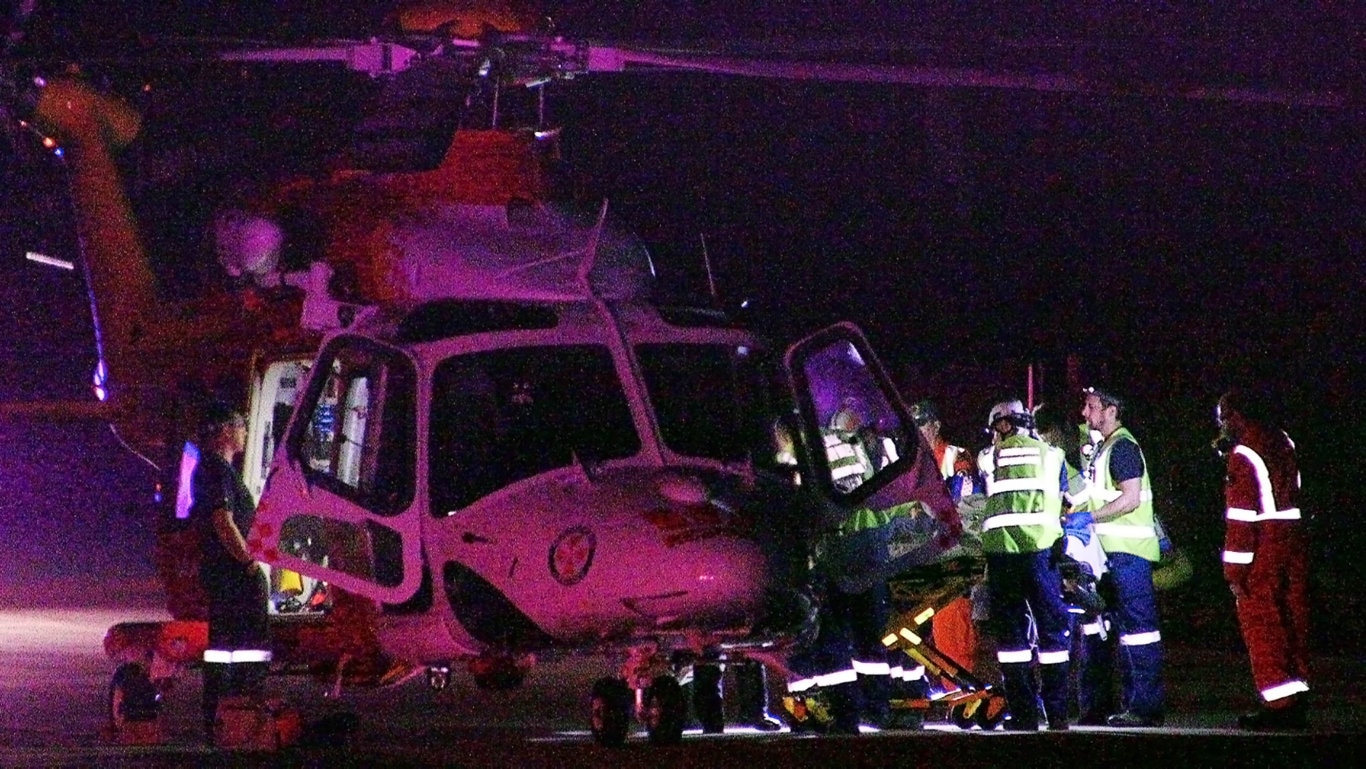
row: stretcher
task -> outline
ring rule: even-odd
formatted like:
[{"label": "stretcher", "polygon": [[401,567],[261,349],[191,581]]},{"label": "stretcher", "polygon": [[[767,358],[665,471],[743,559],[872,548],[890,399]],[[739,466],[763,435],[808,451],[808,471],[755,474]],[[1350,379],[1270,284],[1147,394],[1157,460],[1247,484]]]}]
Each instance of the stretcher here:
[{"label": "stretcher", "polygon": [[985,580],[985,560],[979,555],[965,554],[905,571],[888,580],[892,611],[882,642],[889,651],[904,653],[924,668],[929,679],[951,683],[954,688],[940,695],[921,699],[892,699],[891,711],[915,711],[928,720],[944,717],[963,730],[976,726],[988,731],[994,729],[1006,716],[1006,702],[1003,695],[971,671],[968,663],[953,658],[936,647],[928,625],[936,613],[955,601],[970,595],[972,588]]},{"label": "stretcher", "polygon": [[[1006,717],[1006,698],[970,671],[970,665],[938,649],[927,626],[935,614],[952,603],[968,597],[975,586],[985,583],[985,558],[981,555],[980,531],[985,512],[985,495],[977,494],[959,501],[958,507],[964,528],[957,544],[945,551],[940,543],[940,527],[929,514],[912,514],[892,519],[890,524],[837,538],[827,552],[844,568],[835,583],[846,592],[857,593],[880,582],[887,586],[891,605],[890,618],[880,637],[891,661],[899,651],[912,659],[907,667],[924,666],[928,680],[943,682],[949,691],[926,698],[893,698],[889,701],[891,725],[919,725],[927,718],[948,718],[962,728],[992,729]],[[830,704],[819,690],[785,697],[783,701],[789,723],[795,731],[823,731],[832,721]]]},{"label": "stretcher", "polygon": [[[973,588],[985,581],[985,558],[958,549],[958,555],[905,570],[887,580],[891,601],[891,614],[882,638],[883,645],[893,654],[903,653],[912,660],[909,666],[922,665],[929,680],[945,682],[949,691],[923,698],[893,698],[889,701],[891,725],[919,724],[927,720],[948,720],[962,729],[994,729],[1007,715],[1004,695],[971,671],[969,666],[937,648],[927,625],[937,612],[957,600],[969,596]],[[793,731],[822,733],[830,729],[834,719],[833,704],[825,693],[819,687],[805,692],[787,694],[782,701],[785,719]]]}]

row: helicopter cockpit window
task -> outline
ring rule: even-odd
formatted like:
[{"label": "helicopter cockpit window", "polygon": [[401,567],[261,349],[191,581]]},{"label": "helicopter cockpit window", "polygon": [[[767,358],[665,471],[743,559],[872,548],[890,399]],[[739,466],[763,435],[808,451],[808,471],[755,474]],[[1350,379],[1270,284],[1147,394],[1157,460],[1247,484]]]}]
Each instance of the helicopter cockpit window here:
[{"label": "helicopter cockpit window", "polygon": [[814,353],[804,361],[802,370],[819,426],[820,444],[813,453],[823,454],[829,484],[837,494],[848,495],[904,456],[915,456],[917,432],[908,430],[873,371],[864,361],[857,347],[846,340],[838,340]]},{"label": "helicopter cockpit window", "polygon": [[576,461],[591,463],[633,456],[641,446],[611,355],[605,347],[584,345],[503,349],[449,358],[438,365],[433,378],[430,425],[429,484],[433,516],[446,516],[509,484]]},{"label": "helicopter cockpit window", "polygon": [[291,446],[291,456],[302,465],[311,482],[317,483],[379,515],[398,514],[409,507],[413,495],[415,374],[409,361],[396,352],[353,339],[331,347],[317,364],[329,373],[319,387],[317,383],[301,406],[310,417],[297,432]]},{"label": "helicopter cockpit window", "polygon": [[635,348],[665,444],[674,453],[729,462],[771,454],[769,426],[774,412],[764,406],[771,400],[758,357],[753,349],[742,346],[707,344],[642,344]]}]

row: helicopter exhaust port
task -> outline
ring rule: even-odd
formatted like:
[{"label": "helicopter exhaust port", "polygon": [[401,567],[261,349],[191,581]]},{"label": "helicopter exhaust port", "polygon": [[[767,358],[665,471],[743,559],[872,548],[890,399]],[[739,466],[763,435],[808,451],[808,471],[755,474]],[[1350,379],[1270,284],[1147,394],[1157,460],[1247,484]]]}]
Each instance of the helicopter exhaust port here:
[{"label": "helicopter exhaust port", "polygon": [[435,665],[427,667],[427,683],[429,688],[434,692],[440,692],[445,690],[449,685],[452,679],[451,668],[447,665]]}]

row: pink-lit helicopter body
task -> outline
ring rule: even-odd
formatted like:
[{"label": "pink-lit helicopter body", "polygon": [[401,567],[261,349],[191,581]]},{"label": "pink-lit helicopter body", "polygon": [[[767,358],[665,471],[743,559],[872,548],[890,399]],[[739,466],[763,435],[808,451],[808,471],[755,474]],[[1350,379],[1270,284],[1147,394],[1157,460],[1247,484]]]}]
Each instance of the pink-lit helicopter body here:
[{"label": "pink-lit helicopter body", "polygon": [[[651,296],[653,266],[642,244],[612,226],[606,205],[581,213],[548,202],[544,166],[555,133],[504,129],[457,132],[443,161],[434,169],[404,173],[342,170],[273,187],[222,211],[214,223],[218,258],[239,287],[196,302],[159,301],[113,156],[138,133],[138,117],[119,101],[65,78],[43,86],[33,122],[68,148],[87,266],[101,330],[101,411],[141,453],[162,459],[170,493],[187,478],[196,450],[184,442],[195,388],[231,382],[249,418],[243,478],[260,503],[247,545],[270,569],[272,631],[278,669],[326,676],[335,683],[388,684],[425,670],[436,689],[448,682],[451,663],[468,661],[478,681],[494,686],[520,683],[534,654],[559,651],[600,651],[627,657],[624,679],[608,676],[593,692],[595,737],[610,744],[624,739],[625,687],[641,689],[653,741],[674,742],[682,725],[672,668],[681,661],[759,658],[781,667],[782,652],[812,630],[808,567],[812,537],[854,506],[884,507],[944,491],[900,400],[856,329],[839,327],[800,343],[782,359],[761,340],[706,306],[661,306]],[[112,627],[105,648],[124,665],[149,665],[152,678],[168,678],[194,661],[204,642],[193,538],[183,497],[168,493],[158,545],[173,621]],[[821,428],[854,400],[893,446],[892,460],[854,494],[836,490],[830,480]],[[278,255],[302,231],[321,233],[307,269],[285,272]],[[950,543],[941,537],[922,553],[927,561]],[[298,53],[257,53],[251,56],[281,62]],[[793,441],[789,459],[780,459],[780,434]]]}]

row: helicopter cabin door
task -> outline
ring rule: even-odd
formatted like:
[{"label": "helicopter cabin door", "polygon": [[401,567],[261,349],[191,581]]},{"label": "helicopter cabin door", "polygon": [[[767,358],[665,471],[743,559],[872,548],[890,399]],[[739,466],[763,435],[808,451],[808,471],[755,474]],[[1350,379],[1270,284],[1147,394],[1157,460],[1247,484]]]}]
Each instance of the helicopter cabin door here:
[{"label": "helicopter cabin door", "polygon": [[824,498],[822,529],[843,531],[828,555],[843,562],[835,569],[843,590],[856,593],[901,570],[936,560],[949,543],[939,517],[956,518],[937,468],[908,410],[858,327],[842,322],[793,344],[784,358],[797,409],[810,486]]},{"label": "helicopter cabin door", "polygon": [[415,494],[417,377],[414,362],[402,351],[368,339],[344,336],[333,339],[321,350],[298,401],[281,449],[276,452],[249,541],[268,563],[385,603],[401,603],[413,595],[422,582],[418,517],[414,509]]}]

